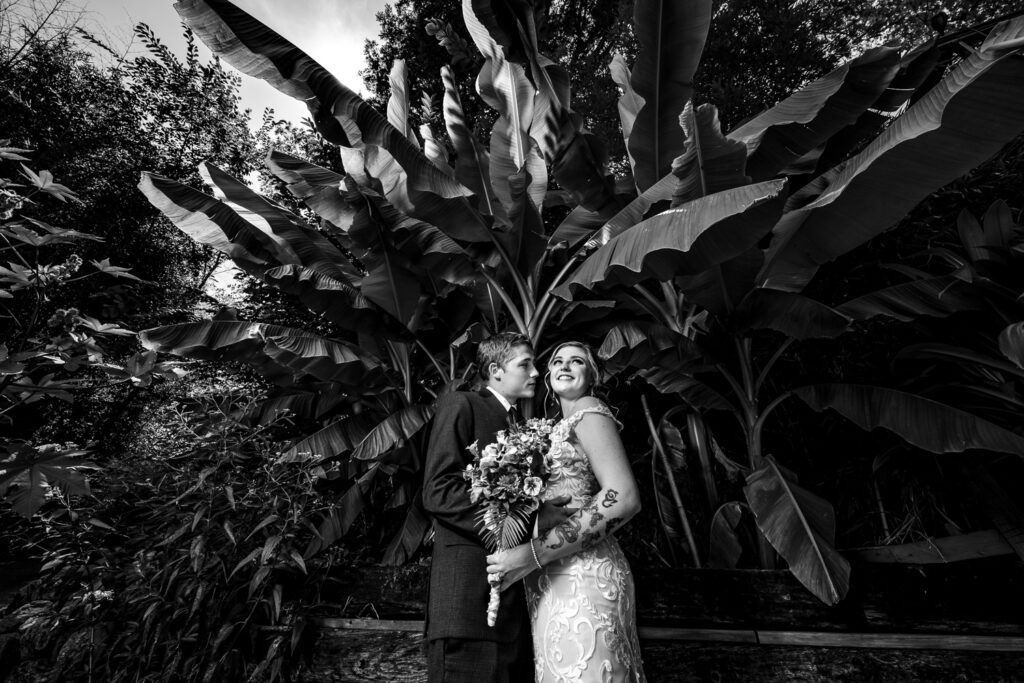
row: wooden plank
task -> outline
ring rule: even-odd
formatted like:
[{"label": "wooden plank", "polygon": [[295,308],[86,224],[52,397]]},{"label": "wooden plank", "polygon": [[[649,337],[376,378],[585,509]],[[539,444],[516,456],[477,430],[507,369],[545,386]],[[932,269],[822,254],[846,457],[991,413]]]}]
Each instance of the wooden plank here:
[{"label": "wooden plank", "polygon": [[995,557],[1013,554],[1014,550],[998,530],[984,530],[961,535],[933,538],[913,543],[844,550],[843,554],[852,560],[877,563],[936,564]]},{"label": "wooden plank", "polygon": [[850,648],[928,650],[955,650],[1013,652],[1024,654],[1024,637],[913,634],[828,633],[824,632],[774,631],[758,631],[760,644],[767,645]]},{"label": "wooden plank", "polygon": [[[641,641],[711,642],[739,644],[816,647],[927,650],[948,650],[1014,652],[1024,653],[1024,637],[932,634],[830,632],[812,631],[675,628],[639,626],[638,631]],[[315,622],[324,629],[407,633],[418,634],[423,632],[423,622],[418,620],[389,620],[321,618]]]},{"label": "wooden plank", "polygon": [[660,641],[718,642],[725,643],[737,643],[758,644],[758,638],[755,630],[678,628],[638,626],[638,634],[641,640]]},{"label": "wooden plank", "polygon": [[388,620],[341,618],[322,618],[315,621],[323,628],[347,630],[394,631],[416,633],[422,633],[424,628],[424,622],[420,620]]}]

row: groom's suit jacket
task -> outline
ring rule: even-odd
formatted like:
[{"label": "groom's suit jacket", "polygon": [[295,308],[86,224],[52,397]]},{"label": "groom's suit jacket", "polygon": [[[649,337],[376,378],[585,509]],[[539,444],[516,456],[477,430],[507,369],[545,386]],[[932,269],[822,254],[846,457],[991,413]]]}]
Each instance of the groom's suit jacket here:
[{"label": "groom's suit jacket", "polygon": [[479,506],[470,502],[468,483],[462,475],[473,456],[465,449],[476,441],[480,449],[495,441],[496,432],[508,427],[506,409],[489,389],[476,392],[450,392],[439,397],[426,458],[423,497],[424,506],[433,519],[435,533],[427,613],[427,639],[460,638],[509,642],[522,637],[529,642],[529,626],[522,584],[518,582],[503,592],[495,627],[489,627],[485,621],[490,589],[486,579],[486,556],[489,552],[477,524]]}]

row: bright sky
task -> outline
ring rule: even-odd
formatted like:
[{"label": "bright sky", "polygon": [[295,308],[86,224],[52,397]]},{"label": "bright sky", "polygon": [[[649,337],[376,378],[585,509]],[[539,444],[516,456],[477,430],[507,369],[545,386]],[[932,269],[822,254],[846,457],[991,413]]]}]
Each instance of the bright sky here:
[{"label": "bright sky", "polygon": [[[377,37],[379,31],[375,16],[384,6],[386,0],[231,0],[236,4],[304,50],[341,80],[347,86],[359,93],[363,90],[358,71],[364,67],[363,56],[364,39]],[[179,16],[173,7],[173,0],[79,0],[78,4],[86,10],[89,30],[119,51],[131,43],[133,26],[140,21],[148,24],[160,39],[179,55],[185,53]],[[280,93],[262,81],[243,76],[241,94],[243,105],[252,109],[254,123],[258,121],[265,107],[273,107],[278,117],[297,122],[309,113],[303,104]],[[200,42],[204,62],[210,54]],[[137,42],[133,45],[136,50],[145,49]]]}]

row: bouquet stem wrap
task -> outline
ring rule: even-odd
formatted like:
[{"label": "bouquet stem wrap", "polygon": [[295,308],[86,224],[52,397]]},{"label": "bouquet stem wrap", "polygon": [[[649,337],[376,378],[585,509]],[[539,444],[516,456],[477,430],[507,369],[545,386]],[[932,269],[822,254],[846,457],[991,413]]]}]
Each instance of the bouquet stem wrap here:
[{"label": "bouquet stem wrap", "polygon": [[[472,502],[480,505],[478,520],[484,539],[491,551],[511,549],[527,538],[531,515],[539,508],[541,493],[550,468],[547,461],[553,421],[535,418],[497,433],[496,442],[480,449],[476,442],[467,448],[475,458],[463,474],[470,486],[470,497]],[[487,624],[494,627],[500,602],[499,579],[491,581],[490,597],[487,612]]]}]

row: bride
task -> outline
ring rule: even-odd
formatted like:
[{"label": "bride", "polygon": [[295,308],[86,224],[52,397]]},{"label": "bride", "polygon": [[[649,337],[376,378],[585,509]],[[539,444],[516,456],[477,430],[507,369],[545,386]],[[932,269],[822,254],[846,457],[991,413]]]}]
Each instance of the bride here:
[{"label": "bride", "polygon": [[591,348],[576,341],[557,346],[548,365],[550,386],[560,405],[562,417],[552,431],[551,475],[541,498],[545,500],[571,498],[570,506],[580,508],[560,524],[518,547],[488,556],[488,572],[498,576],[502,590],[525,577],[535,657],[535,676],[538,683],[600,682],[644,683],[635,619],[634,583],[627,561],[612,533],[640,510],[639,495],[617,429],[618,423],[606,405],[590,394],[600,375]]}]

